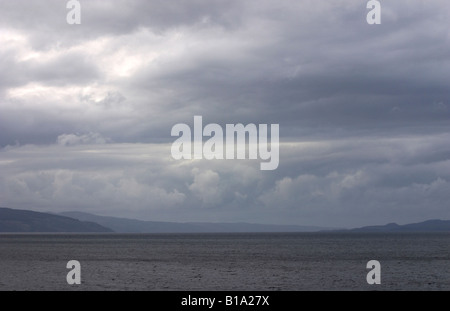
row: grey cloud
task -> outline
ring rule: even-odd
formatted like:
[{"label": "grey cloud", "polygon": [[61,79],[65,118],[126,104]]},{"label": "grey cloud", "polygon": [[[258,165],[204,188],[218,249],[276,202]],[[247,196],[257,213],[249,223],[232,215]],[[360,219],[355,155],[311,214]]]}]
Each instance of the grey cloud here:
[{"label": "grey cloud", "polygon": [[[154,61],[140,67],[130,79],[114,81],[109,89],[117,94],[124,94],[133,110],[140,110],[137,114],[124,114],[123,121],[134,119],[135,126],[126,129],[109,127],[107,135],[118,141],[167,141],[170,127],[175,123],[191,119],[194,114],[203,114],[218,123],[240,122],[281,123],[285,136],[308,135],[321,132],[326,135],[333,135],[337,126],[348,135],[355,131],[382,131],[388,127],[391,133],[403,134],[410,127],[420,127],[440,131],[436,124],[445,127],[449,111],[437,111],[433,103],[448,104],[449,92],[446,83],[449,79],[446,59],[448,55],[442,52],[448,50],[445,24],[440,23],[444,12],[449,10],[447,3],[440,2],[431,4],[425,9],[399,3],[385,4],[386,20],[380,27],[368,27],[364,18],[365,5],[357,6],[345,1],[333,5],[325,4],[318,7],[307,1],[282,5],[269,1],[241,4],[229,2],[224,10],[224,2],[210,3],[197,2],[179,5],[155,2],[149,3],[134,1],[125,8],[121,2],[111,5],[96,1],[86,3],[84,25],[90,25],[89,31],[100,36],[115,27],[124,31],[113,45],[106,46],[113,51],[121,48],[120,43],[145,46],[146,35],[141,37],[138,45],[132,39],[140,27],[147,27],[152,34],[154,30],[148,23],[157,23],[158,19],[141,17],[160,11],[166,24],[175,23],[182,35],[179,40],[183,52],[176,57],[164,52]],[[43,83],[75,83],[104,82],[95,65],[95,57],[88,57],[79,52],[68,54],[47,64],[40,62],[35,77]],[[201,16],[206,16],[208,11],[232,13],[244,20],[231,31],[210,23],[197,23]],[[105,131],[97,128],[96,120],[79,120],[86,123],[75,131]],[[160,40],[172,40],[169,30],[158,33]],[[133,30],[121,23],[123,19],[129,20]],[[63,28],[55,27],[54,32],[72,32]],[[86,34],[86,29],[78,27],[76,31]],[[74,40],[69,44],[76,45],[83,41]],[[434,30],[430,32],[422,30],[427,26]],[[57,15],[50,9],[46,14]],[[53,138],[60,134],[53,132]]]},{"label": "grey cloud", "polygon": [[[406,222],[429,218],[445,218],[450,216],[447,207],[450,184],[450,150],[441,146],[448,138],[448,134],[439,137],[417,136],[401,139],[367,139],[293,144],[282,144],[280,169],[269,174],[261,171],[256,161],[173,161],[170,156],[170,145],[152,145],[122,144],[59,146],[28,146],[3,148],[0,164],[2,168],[1,195],[11,207],[26,207],[27,202],[33,202],[35,208],[45,207],[54,211],[76,209],[120,216],[165,220],[188,221],[202,220],[207,221],[235,221],[292,223],[337,226],[352,226],[390,221]],[[433,159],[423,160],[429,153],[429,148],[448,150]]]},{"label": "grey cloud", "polygon": [[64,146],[70,146],[82,144],[104,144],[112,141],[108,138],[104,138],[101,134],[97,133],[88,133],[86,134],[63,134],[58,136],[57,140],[57,144]]},{"label": "grey cloud", "polygon": [[[1,198],[10,207],[35,207],[41,209],[77,209],[121,216],[136,216],[149,219],[188,221],[245,221],[332,225],[363,225],[372,222],[408,221],[448,217],[448,186],[450,94],[448,22],[450,3],[442,0],[423,2],[402,0],[382,3],[382,25],[370,26],[365,23],[366,10],[364,1],[224,1],[82,1],[82,25],[67,26],[65,1],[17,1],[0,1],[0,41],[0,134]],[[255,161],[211,161],[175,162],[165,148],[173,140],[169,131],[177,122],[192,124],[194,115],[203,115],[205,123],[279,123],[282,144],[279,169],[268,174],[262,173]],[[158,143],[146,147],[141,142]]]},{"label": "grey cloud", "polygon": [[56,45],[69,46],[87,39],[90,40],[104,36],[124,35],[143,27],[151,29],[156,32],[162,32],[168,29],[201,23],[207,23],[219,25],[229,28],[233,28],[240,24],[240,15],[236,15],[241,7],[240,1],[216,0],[206,2],[202,1],[173,1],[169,2],[156,0],[151,2],[140,0],[107,2],[99,0],[85,1],[81,3],[82,13],[82,24],[71,28],[66,22],[66,16],[68,12],[66,8],[66,1],[50,0],[44,1],[18,1],[1,1],[0,8],[2,15],[2,21],[0,25],[17,29],[32,34],[31,41],[34,48],[39,49],[48,49]]},{"label": "grey cloud", "polygon": [[83,85],[97,80],[101,77],[97,69],[97,65],[92,61],[90,61],[86,55],[79,53],[70,53],[70,52],[49,61],[29,61],[24,64],[25,70],[25,74],[29,74],[30,78],[28,82],[33,82],[38,81],[38,82],[52,85],[79,84]]}]

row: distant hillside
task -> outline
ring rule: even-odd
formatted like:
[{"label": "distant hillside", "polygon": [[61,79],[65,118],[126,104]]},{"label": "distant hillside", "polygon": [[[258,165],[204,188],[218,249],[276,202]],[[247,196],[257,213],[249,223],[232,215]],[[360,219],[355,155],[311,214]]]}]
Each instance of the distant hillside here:
[{"label": "distant hillside", "polygon": [[100,216],[86,213],[76,212],[66,212],[61,214],[84,221],[90,221],[95,222],[111,229],[118,233],[200,233],[239,232],[312,232],[326,229],[326,228],[302,226],[271,225],[243,223],[187,223],[165,222],[144,221],[138,220],[121,218]]},{"label": "distant hillside", "polygon": [[350,229],[349,232],[450,232],[450,220],[429,220],[423,222],[403,225],[399,225],[395,223],[391,223],[386,225],[374,226],[369,226],[360,228]]},{"label": "distant hillside", "polygon": [[5,208],[0,208],[0,232],[66,232],[70,233],[81,232],[93,232],[97,233],[104,232],[112,232],[112,230],[96,223],[81,221],[77,219],[51,214],[30,211]]}]

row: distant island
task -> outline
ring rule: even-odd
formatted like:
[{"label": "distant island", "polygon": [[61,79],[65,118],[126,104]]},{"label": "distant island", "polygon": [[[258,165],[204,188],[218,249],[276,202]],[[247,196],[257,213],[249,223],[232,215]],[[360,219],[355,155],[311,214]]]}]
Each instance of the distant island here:
[{"label": "distant island", "polygon": [[20,210],[5,208],[0,208],[0,233],[14,233],[18,232],[29,233],[114,233],[219,233],[282,232],[346,232],[351,233],[394,232],[450,232],[450,220],[428,220],[423,222],[403,225],[392,223],[386,225],[372,226],[350,229],[338,229],[310,226],[285,225],[242,223],[223,223],[189,222],[185,223],[169,222],[147,221],[132,219],[102,216],[79,212],[65,212],[60,214],[44,213],[25,210]]},{"label": "distant island", "polygon": [[85,221],[95,222],[109,228],[118,233],[220,233],[271,232],[315,232],[327,229],[323,227],[308,226],[288,225],[258,224],[250,223],[217,223],[195,222],[180,223],[176,222],[145,221],[133,219],[110,217],[100,216],[87,213],[77,212],[66,212],[61,214],[62,215]]},{"label": "distant island", "polygon": [[450,220],[428,220],[423,222],[401,225],[395,223],[391,223],[386,225],[373,226],[369,226],[358,228],[350,229],[346,231],[353,232],[414,232],[450,232]]}]

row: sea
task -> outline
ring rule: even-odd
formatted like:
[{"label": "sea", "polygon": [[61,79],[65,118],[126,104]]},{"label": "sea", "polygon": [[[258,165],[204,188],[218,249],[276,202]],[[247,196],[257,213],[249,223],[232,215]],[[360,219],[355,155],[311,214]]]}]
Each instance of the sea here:
[{"label": "sea", "polygon": [[[410,291],[450,291],[450,233],[401,233],[245,233],[215,234],[0,234],[0,291],[256,291]],[[80,263],[79,276],[81,284],[68,285],[67,275],[75,270],[67,267],[67,263],[74,260]],[[366,264],[372,260],[378,261],[380,284],[368,284],[367,275],[375,271]]]}]

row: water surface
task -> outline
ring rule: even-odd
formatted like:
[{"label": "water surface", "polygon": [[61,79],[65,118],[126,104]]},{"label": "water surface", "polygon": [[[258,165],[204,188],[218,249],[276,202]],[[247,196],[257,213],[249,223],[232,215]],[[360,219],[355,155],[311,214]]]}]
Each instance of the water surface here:
[{"label": "water surface", "polygon": [[[255,234],[30,234],[0,234],[0,290],[267,290],[271,291],[302,290],[450,290],[450,234],[358,234],[314,233],[259,233]],[[373,259],[380,261],[381,265],[382,284],[369,286],[366,281],[366,263]],[[69,286],[66,281],[67,270],[66,265],[69,260],[78,260],[81,264],[82,284],[78,286]]]}]

